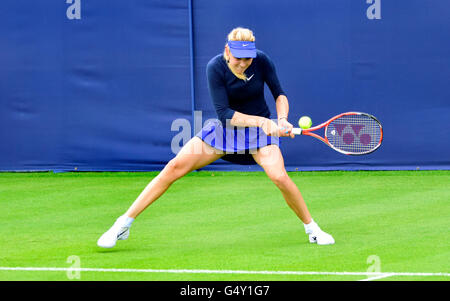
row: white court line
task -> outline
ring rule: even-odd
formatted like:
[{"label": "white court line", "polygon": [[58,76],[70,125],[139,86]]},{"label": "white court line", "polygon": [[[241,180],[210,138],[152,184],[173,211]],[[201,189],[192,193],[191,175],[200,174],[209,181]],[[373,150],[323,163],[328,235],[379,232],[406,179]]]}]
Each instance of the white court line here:
[{"label": "white court line", "polygon": [[47,267],[0,267],[0,271],[65,271],[96,272],[111,272],[115,273],[119,272],[128,273],[170,273],[181,274],[185,273],[190,274],[248,274],[271,275],[331,275],[354,276],[374,276],[371,278],[362,280],[379,279],[392,276],[440,276],[449,277],[450,273],[420,273],[388,272],[380,273],[382,272],[327,272],[305,271],[256,271],[234,270],[199,270],[177,269],[125,269],[103,268],[69,268]]},{"label": "white court line", "polygon": [[395,273],[386,273],[386,274],[373,277],[365,279],[359,280],[360,281],[369,281],[381,279],[393,276],[395,276]]}]

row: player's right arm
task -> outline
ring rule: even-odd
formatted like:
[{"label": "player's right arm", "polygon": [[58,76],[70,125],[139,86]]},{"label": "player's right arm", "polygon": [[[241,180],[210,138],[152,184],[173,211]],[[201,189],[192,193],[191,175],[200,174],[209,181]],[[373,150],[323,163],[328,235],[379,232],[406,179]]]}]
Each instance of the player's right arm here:
[{"label": "player's right arm", "polygon": [[266,135],[271,136],[278,136],[282,135],[278,126],[275,122],[268,118],[263,117],[254,115],[250,115],[235,111],[234,115],[231,119],[230,124],[234,126],[245,127],[259,127],[263,130]]},{"label": "player's right arm", "polygon": [[216,70],[215,66],[210,62],[207,66],[207,71],[208,89],[214,105],[218,117],[224,127],[226,127],[228,120],[232,126],[245,127],[261,127],[266,135],[279,135],[278,131],[278,127],[276,123],[269,119],[264,117],[254,115],[250,115],[238,112],[230,108],[228,97],[224,81],[220,71]]}]

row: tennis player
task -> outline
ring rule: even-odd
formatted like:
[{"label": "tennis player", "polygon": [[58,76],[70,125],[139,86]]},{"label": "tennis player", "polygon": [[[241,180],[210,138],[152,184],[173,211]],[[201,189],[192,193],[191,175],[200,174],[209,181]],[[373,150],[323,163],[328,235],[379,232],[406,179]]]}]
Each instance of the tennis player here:
[{"label": "tennis player", "polygon": [[[279,83],[273,62],[266,54],[255,47],[255,38],[251,30],[239,27],[229,33],[224,52],[211,59],[207,65],[207,77],[209,90],[218,118],[205,124],[201,131],[183,146],[179,152],[147,186],[133,203],[126,213],[118,218],[111,228],[98,239],[97,245],[104,248],[115,247],[117,240],[127,240],[133,220],[165,192],[175,181],[190,172],[205,166],[221,158],[233,162],[243,164],[258,164],[263,168],[267,175],[280,190],[288,205],[303,223],[305,231],[309,236],[309,242],[321,245],[335,244],[333,237],[323,231],[311,217],[300,191],[288,175],[285,169],[283,157],[279,147],[279,137],[295,137],[291,131],[293,127],[288,121],[289,104],[286,96]],[[272,118],[264,97],[264,83],[267,84],[276,102],[277,123]]]}]

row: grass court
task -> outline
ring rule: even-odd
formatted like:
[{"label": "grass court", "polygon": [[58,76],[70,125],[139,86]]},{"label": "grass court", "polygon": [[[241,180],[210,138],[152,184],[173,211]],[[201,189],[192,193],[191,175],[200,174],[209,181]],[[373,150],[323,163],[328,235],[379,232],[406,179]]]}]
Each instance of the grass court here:
[{"label": "grass court", "polygon": [[336,280],[409,281],[448,281],[450,277],[450,205],[450,171],[421,171],[289,172],[290,176],[300,189],[312,215],[324,231],[334,235],[337,244],[329,246],[318,246],[309,243],[301,222],[287,205],[278,189],[263,172],[218,172],[201,171],[188,174],[173,184],[165,194],[138,217],[131,228],[130,239],[119,241],[114,249],[102,249],[96,246],[96,241],[131,204],[157,172],[144,172],[0,173],[0,238],[0,280],[54,280],[61,281],[116,280],[185,281],[189,280],[274,281]]}]

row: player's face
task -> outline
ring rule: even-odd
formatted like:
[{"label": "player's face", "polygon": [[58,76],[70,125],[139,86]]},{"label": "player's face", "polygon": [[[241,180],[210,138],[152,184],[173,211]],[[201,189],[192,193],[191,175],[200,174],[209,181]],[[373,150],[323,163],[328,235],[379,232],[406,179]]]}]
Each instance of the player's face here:
[{"label": "player's face", "polygon": [[238,58],[234,57],[231,53],[231,51],[228,51],[229,57],[229,63],[232,68],[237,72],[242,75],[245,71],[251,64],[253,60],[253,58]]}]

